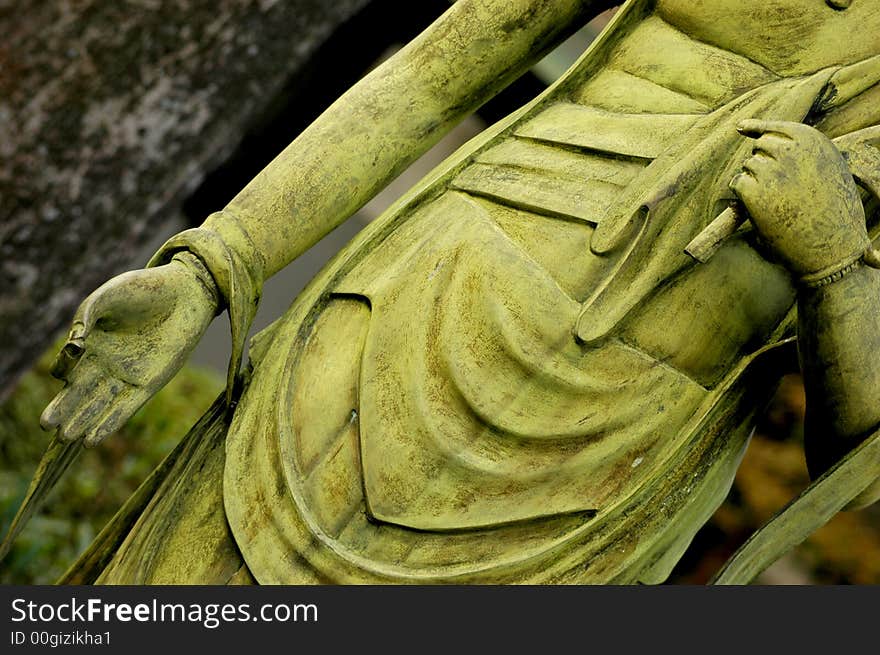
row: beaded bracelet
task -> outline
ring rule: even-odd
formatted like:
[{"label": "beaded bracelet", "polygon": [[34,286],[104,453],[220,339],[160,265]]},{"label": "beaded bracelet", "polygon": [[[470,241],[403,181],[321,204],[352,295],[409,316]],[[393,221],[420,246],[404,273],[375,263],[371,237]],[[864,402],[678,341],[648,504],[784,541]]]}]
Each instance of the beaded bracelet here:
[{"label": "beaded bracelet", "polygon": [[829,273],[826,269],[816,273],[804,276],[800,280],[802,285],[809,288],[817,288],[825,286],[841,279],[852,271],[864,265],[880,270],[880,253],[871,246],[865,252],[859,255],[853,261],[846,261],[844,264],[837,267]]}]

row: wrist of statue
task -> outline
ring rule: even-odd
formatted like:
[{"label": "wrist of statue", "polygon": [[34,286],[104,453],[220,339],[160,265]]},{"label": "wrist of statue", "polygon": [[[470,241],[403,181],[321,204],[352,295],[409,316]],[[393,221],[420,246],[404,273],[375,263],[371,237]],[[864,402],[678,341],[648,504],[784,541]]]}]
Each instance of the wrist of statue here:
[{"label": "wrist of statue", "polygon": [[261,288],[265,280],[266,261],[264,255],[256,245],[242,221],[235,213],[228,209],[223,209],[209,215],[203,223],[200,229],[208,230],[219,235],[225,245],[247,271],[250,278],[257,287]]},{"label": "wrist of statue", "polygon": [[[257,309],[261,294],[264,268],[262,255],[257,251],[244,228],[234,216],[223,211],[211,215],[201,227],[186,230],[171,237],[148,262],[148,267],[166,264],[175,257],[182,257],[184,262],[201,280],[213,279],[209,286],[215,288],[219,299],[218,309],[228,309],[232,341],[231,357],[228,370],[226,400],[231,405],[242,360],[246,338]],[[207,274],[201,270],[202,266],[207,270]]]},{"label": "wrist of statue", "polygon": [[220,290],[216,281],[208,268],[202,260],[196,255],[189,251],[184,250],[176,252],[172,257],[170,261],[179,263],[185,267],[199,285],[205,294],[206,299],[213,309],[214,316],[225,310],[225,305]]},{"label": "wrist of statue", "polygon": [[798,282],[801,287],[811,289],[820,288],[839,281],[855,270],[866,265],[873,268],[880,268],[880,253],[870,246],[865,249],[854,253],[833,265],[824,268],[815,272],[800,276]]}]

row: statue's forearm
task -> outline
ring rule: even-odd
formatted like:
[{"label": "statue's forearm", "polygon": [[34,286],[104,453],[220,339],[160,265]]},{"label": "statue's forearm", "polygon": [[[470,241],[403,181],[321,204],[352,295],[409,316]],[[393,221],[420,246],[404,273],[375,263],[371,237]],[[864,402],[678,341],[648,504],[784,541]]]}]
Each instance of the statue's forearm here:
[{"label": "statue's forearm", "polygon": [[237,220],[263,260],[263,277],[274,274],[353,213],[462,118],[500,90],[581,23],[614,3],[606,0],[461,0],[409,45],[364,78],[341,97],[242,190],[227,206],[228,215],[218,214],[209,218],[208,225],[223,235],[228,221]]},{"label": "statue's forearm", "polygon": [[[744,203],[761,238],[798,281],[798,343],[807,396],[805,447],[808,467],[813,478],[823,473],[880,425],[880,405],[877,401],[880,375],[880,271],[866,266],[876,260],[867,231],[863,199],[845,159],[833,142],[816,129],[801,123],[749,119],[738,124],[739,132],[754,140],[753,153],[730,185]],[[880,497],[880,479],[867,496],[856,500],[859,505]]]},{"label": "statue's forearm", "polygon": [[861,265],[834,282],[817,288],[803,288],[799,293],[798,307],[799,317],[798,333],[800,354],[807,395],[806,448],[808,466],[814,476],[825,470],[880,424],[880,301],[880,271]]}]

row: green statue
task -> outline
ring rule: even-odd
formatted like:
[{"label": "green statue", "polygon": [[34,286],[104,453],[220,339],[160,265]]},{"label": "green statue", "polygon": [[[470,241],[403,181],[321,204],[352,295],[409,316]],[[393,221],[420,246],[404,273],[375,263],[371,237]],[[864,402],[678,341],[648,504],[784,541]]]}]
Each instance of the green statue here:
[{"label": "green statue", "polygon": [[817,483],[730,562],[719,582],[746,582],[771,559],[844,506],[860,507],[879,498],[880,258],[872,246],[880,205],[880,0],[629,0],[580,60],[546,92],[460,149],[340,252],[281,318],[251,341],[249,365],[240,370],[246,336],[265,280],[347,218],[449,129],[590,19],[616,3],[605,0],[460,0],[425,32],[343,95],[222,210],[168,241],[144,268],[112,279],[84,300],[54,371],[68,383],[41,418],[45,429],[58,429],[55,452],[62,459],[81,442],[93,446],[116,430],[175,373],[216,314],[230,312],[233,348],[226,393],[130,500],[64,578],[66,582],[147,583],[649,583],[663,581],[693,536],[726,495],[756,416],[783,374],[800,362],[808,396],[806,460]]}]

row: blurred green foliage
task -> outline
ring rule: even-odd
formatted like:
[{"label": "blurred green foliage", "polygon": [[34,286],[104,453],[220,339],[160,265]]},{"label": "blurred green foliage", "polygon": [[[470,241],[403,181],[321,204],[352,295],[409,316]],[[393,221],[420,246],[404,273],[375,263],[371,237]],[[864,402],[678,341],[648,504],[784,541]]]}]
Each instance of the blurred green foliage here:
[{"label": "blurred green foliage", "polygon": [[[86,547],[127,498],[208,408],[224,386],[222,376],[211,371],[185,366],[178,375],[134,416],[124,428],[97,447],[86,451],[77,459],[52,493],[43,509],[24,529],[7,558],[0,565],[0,584],[44,584],[54,582]],[[13,394],[0,407],[0,530],[5,534],[51,436],[40,429],[38,421],[42,410],[63,385],[47,373],[60,342],[44,355],[32,371],[25,375]]]}]

